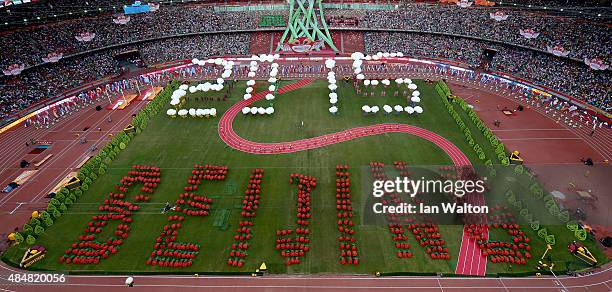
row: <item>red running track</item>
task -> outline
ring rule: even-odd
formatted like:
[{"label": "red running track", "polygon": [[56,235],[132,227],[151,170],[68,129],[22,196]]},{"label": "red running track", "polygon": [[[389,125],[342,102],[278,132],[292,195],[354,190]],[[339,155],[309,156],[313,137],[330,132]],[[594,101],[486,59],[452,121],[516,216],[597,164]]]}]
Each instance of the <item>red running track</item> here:
[{"label": "red running track", "polygon": [[[263,99],[269,91],[264,91],[256,94],[250,99],[237,102],[224,113],[219,122],[218,132],[220,137],[228,146],[241,151],[254,154],[283,154],[319,148],[363,137],[378,135],[386,133],[404,133],[414,135],[427,140],[433,143],[444,151],[451,159],[456,166],[470,166],[471,162],[455,145],[437,134],[415,126],[403,124],[380,124],[353,128],[338,132],[301,140],[276,143],[261,143],[247,140],[239,136],[233,129],[233,121],[243,108],[258,100]],[[458,274],[485,276],[487,258],[482,256],[476,242],[468,237],[464,230],[456,272]],[[309,84],[312,80],[302,80],[279,89],[278,94],[286,93]],[[484,199],[481,195],[477,200],[476,204],[484,205]]]}]

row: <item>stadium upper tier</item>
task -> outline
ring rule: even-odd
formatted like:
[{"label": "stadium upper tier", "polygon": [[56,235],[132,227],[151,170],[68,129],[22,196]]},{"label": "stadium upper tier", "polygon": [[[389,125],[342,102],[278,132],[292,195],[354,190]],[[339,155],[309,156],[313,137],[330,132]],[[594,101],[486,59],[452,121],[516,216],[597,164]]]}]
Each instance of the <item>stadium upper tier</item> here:
[{"label": "stadium upper tier", "polygon": [[[453,59],[476,64],[483,46],[497,46],[503,49],[494,61],[495,68],[538,82],[587,101],[607,111],[611,110],[610,93],[610,71],[595,72],[582,62],[585,58],[601,58],[605,64],[609,64],[611,41],[608,23],[595,22],[584,18],[558,17],[539,11],[517,9],[465,8],[450,5],[402,4],[399,9],[380,11],[326,9],[326,18],[350,18],[357,21],[346,23],[328,21],[331,28],[340,27],[348,29],[414,31],[422,34],[393,34],[391,39],[386,34],[368,33],[364,43],[369,51],[402,51],[406,54]],[[131,16],[128,23],[118,24],[113,21],[118,16],[107,13],[78,19],[6,31],[0,35],[0,45],[3,49],[0,65],[3,69],[12,64],[22,64],[27,68],[18,77],[3,77],[4,86],[0,88],[1,118],[34,101],[50,97],[72,87],[117,72],[112,56],[118,49],[139,48],[147,64],[219,54],[249,54],[250,33],[203,35],[205,33],[260,30],[259,19],[261,15],[282,15],[286,18],[286,10],[277,10],[250,12],[216,12],[212,6],[198,5],[161,6],[159,11]],[[65,59],[53,64],[28,68],[42,63],[49,53],[62,53]],[[567,57],[556,57],[544,51],[555,46],[568,53]],[[540,35],[536,38],[526,38],[519,31],[531,28]],[[508,16],[507,20],[495,21],[490,13],[501,12]],[[94,49],[100,50],[71,60],[70,55]],[[438,36],[434,34],[451,34],[463,37]],[[152,39],[171,37],[163,40]],[[187,34],[192,36],[175,37]]]}]

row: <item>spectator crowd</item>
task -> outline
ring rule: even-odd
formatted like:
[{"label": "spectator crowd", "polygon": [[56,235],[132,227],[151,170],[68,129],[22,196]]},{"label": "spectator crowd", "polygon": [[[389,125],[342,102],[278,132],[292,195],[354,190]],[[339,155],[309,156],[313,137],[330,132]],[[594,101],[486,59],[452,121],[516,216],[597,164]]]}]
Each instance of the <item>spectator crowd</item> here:
[{"label": "spectator crowd", "polygon": [[[583,63],[518,47],[491,42],[496,41],[545,51],[548,46],[559,45],[570,51],[569,57],[579,59],[599,57],[608,65],[610,61],[611,29],[608,25],[578,18],[562,17],[527,10],[505,9],[508,19],[504,21],[495,21],[488,15],[499,10],[488,8],[472,8],[464,9],[449,5],[404,4],[395,10],[327,10],[326,14],[333,29],[333,22],[343,27],[356,25],[360,28],[388,30],[414,30],[430,34],[375,32],[365,33],[365,45],[368,52],[401,51],[407,55],[434,57],[456,60],[473,65],[477,63],[483,46],[498,48],[499,52],[493,63],[494,69],[535,81],[582,99],[607,111],[611,111],[610,92],[610,71],[592,71]],[[24,64],[27,68],[18,77],[0,77],[0,120],[7,118],[10,114],[42,99],[48,98],[79,85],[119,72],[112,55],[123,50],[137,47],[147,65],[175,60],[223,54],[248,54],[251,37],[249,33],[231,33],[207,34],[217,32],[256,29],[261,14],[281,14],[287,16],[286,11],[228,12],[216,12],[211,5],[176,5],[162,7],[159,11],[130,16],[130,21],[123,25],[112,22],[116,15],[108,14],[0,32],[0,45],[3,49],[0,68],[4,69],[11,64]],[[51,52],[63,53],[65,59],[58,63],[41,65],[42,58]],[[532,29],[541,34],[536,39],[528,39],[519,34],[519,29]],[[74,37],[84,32],[95,33],[95,38],[86,42],[79,41]],[[461,37],[435,35],[430,33],[451,34],[485,39],[478,40]],[[65,58],[73,54],[85,52],[99,48],[95,53],[86,53],[76,58]],[[102,49],[108,46],[115,48]]]}]

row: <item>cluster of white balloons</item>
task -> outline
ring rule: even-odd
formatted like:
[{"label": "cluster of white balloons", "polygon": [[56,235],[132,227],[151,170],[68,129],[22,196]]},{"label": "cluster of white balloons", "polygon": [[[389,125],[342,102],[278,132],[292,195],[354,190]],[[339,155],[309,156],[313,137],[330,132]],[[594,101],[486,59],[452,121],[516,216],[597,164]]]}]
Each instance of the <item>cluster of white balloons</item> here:
[{"label": "cluster of white balloons", "polygon": [[[399,115],[401,112],[405,112],[408,114],[415,114],[413,113],[419,114],[423,113],[423,108],[419,106],[412,107],[410,106],[402,107],[404,106],[398,105],[393,106],[388,105],[384,105],[383,107],[383,111],[387,114],[394,112]],[[379,107],[378,106],[374,106],[370,107],[369,105],[363,105],[362,108],[363,113],[367,114],[374,113],[374,114],[378,112],[379,111]]]},{"label": "cluster of white balloons", "polygon": [[229,60],[229,61],[221,58],[202,60],[200,60],[196,58],[194,58],[191,63],[197,65],[201,66],[205,66],[207,64],[213,64],[224,67],[224,70],[221,76],[224,80],[230,77],[232,73],[232,69],[234,65],[234,61]]},{"label": "cluster of white balloons", "polygon": [[272,63],[275,60],[280,58],[280,55],[278,54],[262,54],[258,55],[252,55],[251,60],[264,62],[268,62]]},{"label": "cluster of white balloons", "polygon": [[179,117],[187,117],[187,115],[191,116],[192,117],[215,117],[217,116],[217,112],[216,108],[198,109],[196,109],[192,108],[188,110],[186,109],[182,109],[177,111],[176,109],[168,109],[167,111],[167,115],[172,117],[176,117],[177,113]]},{"label": "cluster of white balloons", "polygon": [[276,99],[275,98],[274,91],[275,93],[279,65],[278,63],[272,63],[271,66],[270,74],[270,78],[268,80],[269,85],[268,89],[271,93],[266,94],[265,99],[269,101]]},{"label": "cluster of white balloons", "polygon": [[274,108],[272,107],[262,108],[264,107],[245,107],[242,109],[242,113],[245,115],[250,114],[255,115],[259,114],[260,115],[270,115],[274,113]]},{"label": "cluster of white balloons", "polygon": [[254,60],[253,59],[250,63],[249,72],[247,76],[250,78],[254,78],[258,69],[258,62]]}]

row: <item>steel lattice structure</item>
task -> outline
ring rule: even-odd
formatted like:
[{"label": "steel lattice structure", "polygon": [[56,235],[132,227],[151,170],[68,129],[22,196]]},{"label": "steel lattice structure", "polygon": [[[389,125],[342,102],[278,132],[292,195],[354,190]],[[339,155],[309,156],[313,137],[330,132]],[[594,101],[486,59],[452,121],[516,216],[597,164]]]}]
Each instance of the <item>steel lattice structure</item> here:
[{"label": "steel lattice structure", "polygon": [[337,53],[338,51],[331,38],[324,16],[324,10],[321,0],[288,0],[289,8],[289,19],[285,30],[277,46],[276,51],[280,51],[285,43],[290,43],[299,38],[306,38],[313,42],[321,42],[323,47],[326,45]]}]

